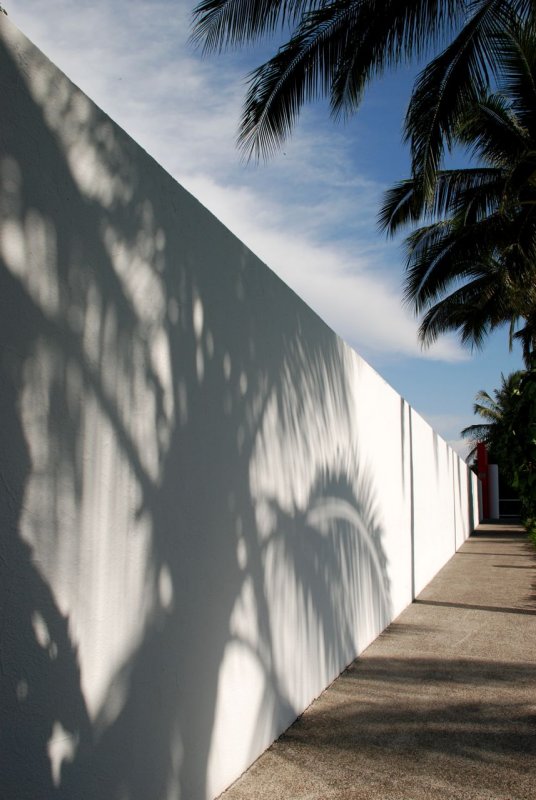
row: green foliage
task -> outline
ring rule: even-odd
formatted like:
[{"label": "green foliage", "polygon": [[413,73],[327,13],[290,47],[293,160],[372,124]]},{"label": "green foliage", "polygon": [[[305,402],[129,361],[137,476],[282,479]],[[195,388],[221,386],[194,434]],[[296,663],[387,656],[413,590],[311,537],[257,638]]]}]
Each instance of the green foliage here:
[{"label": "green foliage", "polygon": [[536,358],[532,357],[529,367],[522,375],[518,385],[514,390],[508,406],[495,430],[492,443],[495,455],[508,480],[517,491],[521,500],[523,516],[527,520],[534,520],[536,516]]},{"label": "green foliage", "polygon": [[461,436],[469,440],[474,447],[468,456],[476,456],[476,444],[480,442],[485,443],[493,463],[498,460],[494,450],[494,443],[501,426],[504,416],[508,415],[510,406],[517,395],[517,391],[524,372],[516,371],[507,377],[501,376],[501,387],[493,391],[493,396],[483,390],[477,393],[473,407],[474,413],[481,417],[483,421],[477,424],[470,425],[461,431]]},{"label": "green foliage", "polygon": [[497,66],[496,38],[515,18],[526,19],[532,11],[533,0],[203,0],[195,7],[193,40],[209,52],[239,46],[281,33],[284,39],[274,56],[252,73],[245,102],[239,141],[246,154],[258,157],[271,155],[292,131],[304,104],[321,96],[329,97],[333,117],[348,115],[357,108],[369,83],[384,72],[412,59],[445,48],[420,75],[416,84],[406,120],[406,136],[411,143],[413,171],[422,175],[426,187],[430,189],[445,146],[449,144],[462,108],[477,97],[488,86]]},{"label": "green foliage", "polygon": [[[497,81],[497,92],[483,91],[472,99],[468,95],[458,108],[455,125],[448,134],[447,144],[463,146],[480,164],[470,169],[439,170],[431,184],[423,164],[411,178],[396,185],[387,193],[380,215],[380,225],[392,234],[403,226],[426,222],[406,238],[407,266],[404,298],[422,318],[419,334],[424,345],[431,344],[440,334],[457,330],[463,344],[480,347],[489,333],[498,326],[509,324],[511,339],[521,339],[525,357],[529,357],[536,340],[536,24],[533,19],[522,25],[512,23],[508,29],[497,31],[494,38],[494,69]],[[417,134],[417,124],[423,126],[419,136],[427,136],[427,119],[425,115],[414,122],[414,138]],[[515,332],[520,321],[524,322],[522,329]]]},{"label": "green foliage", "polygon": [[514,372],[507,377],[501,376],[501,387],[493,392],[493,396],[482,390],[477,395],[473,411],[484,419],[482,423],[465,428],[461,433],[464,438],[468,438],[474,443],[483,442],[487,446],[491,462],[499,465],[501,473],[520,498],[524,522],[530,536],[536,545],[536,356],[531,355],[527,370]]},{"label": "green foliage", "polygon": [[536,549],[536,518],[528,517],[530,518],[525,518],[524,523],[527,531],[528,537]]}]

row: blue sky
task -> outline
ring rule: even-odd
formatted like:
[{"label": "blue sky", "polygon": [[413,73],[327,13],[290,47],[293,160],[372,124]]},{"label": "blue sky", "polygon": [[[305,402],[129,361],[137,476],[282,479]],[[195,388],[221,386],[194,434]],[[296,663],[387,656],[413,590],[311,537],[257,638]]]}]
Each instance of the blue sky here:
[{"label": "blue sky", "polygon": [[459,439],[459,430],[474,421],[471,404],[478,389],[492,391],[500,382],[500,375],[523,366],[518,351],[510,355],[506,328],[491,338],[482,352],[474,354],[462,349],[452,337],[443,338],[430,350],[422,351],[416,337],[417,321],[402,305],[403,253],[399,241],[388,241],[377,232],[376,215],[383,191],[392,183],[408,175],[408,152],[401,142],[401,126],[416,68],[403,68],[373,84],[359,113],[344,125],[331,122],[324,103],[305,109],[293,136],[267,165],[244,165],[234,145],[247,72],[271,54],[266,46],[204,58],[188,44],[192,3],[188,0],[161,0],[157,2],[89,0],[83,6],[73,0],[1,0],[12,21],[85,92],[292,287],[302,297],[451,443],[463,452]]}]

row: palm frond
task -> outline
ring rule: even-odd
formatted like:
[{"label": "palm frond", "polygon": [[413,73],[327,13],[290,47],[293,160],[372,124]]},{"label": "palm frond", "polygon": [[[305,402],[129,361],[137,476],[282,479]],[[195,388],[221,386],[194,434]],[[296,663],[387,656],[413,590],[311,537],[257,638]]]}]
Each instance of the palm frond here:
[{"label": "palm frond", "polygon": [[348,114],[355,110],[361,100],[365,87],[372,78],[431,44],[449,24],[461,19],[465,4],[462,0],[386,0],[378,10],[378,0],[332,0],[332,2],[315,3],[311,11],[303,14],[289,41],[279,49],[278,53],[252,73],[246,97],[238,143],[248,157],[271,156],[292,130],[303,104],[322,95],[329,96],[333,115]]},{"label": "palm frond", "polygon": [[405,124],[405,137],[411,144],[413,174],[422,181],[425,194],[433,192],[433,183],[445,146],[450,149],[453,139],[455,126],[466,107],[476,101],[484,92],[489,84],[491,74],[497,70],[497,58],[495,36],[503,29],[506,17],[510,17],[506,4],[496,0],[481,0],[472,4],[473,14],[451,44],[422,71],[414,88]]},{"label": "palm frond", "polygon": [[467,219],[469,207],[474,209],[478,207],[483,214],[488,214],[495,210],[501,195],[504,178],[504,171],[494,167],[479,167],[465,169],[440,171],[437,176],[430,212],[435,217],[457,216],[461,213]]},{"label": "palm frond", "polygon": [[[491,261],[466,270],[461,285],[456,285],[456,276],[443,279],[434,293],[434,279],[428,279],[428,285],[421,290],[421,305],[426,311],[419,329],[419,337],[424,346],[429,346],[439,335],[449,332],[458,332],[462,344],[480,350],[487,335],[496,328],[508,324],[515,325],[524,314],[526,319],[536,318],[536,306],[533,293],[527,292],[518,276],[509,273],[507,261]],[[534,331],[528,322],[518,338],[528,340]],[[532,269],[532,280],[536,280],[536,269]],[[525,297],[520,300],[520,293]]]},{"label": "palm frond", "polygon": [[445,220],[416,230],[406,240],[406,247],[408,255],[404,285],[404,298],[419,314],[430,302],[435,302],[454,284],[468,278],[472,279],[488,270],[488,264],[492,263],[497,240],[500,239],[503,222],[499,215],[490,215],[476,224],[470,225],[463,220]]},{"label": "palm frond", "polygon": [[481,97],[468,107],[460,116],[455,133],[455,141],[465,146],[472,155],[488,164],[501,168],[507,167],[514,163],[530,145],[530,139],[527,132],[519,123],[518,119],[512,110],[510,101],[502,95],[495,93]]},{"label": "palm frond", "polygon": [[203,52],[217,52],[255,40],[287,25],[296,23],[306,11],[323,5],[322,0],[203,0],[193,10],[193,28],[191,40],[194,44],[202,46]]},{"label": "palm frond", "polygon": [[383,203],[378,216],[378,223],[380,230],[386,230],[389,235],[394,235],[399,228],[428,216],[432,218],[445,217],[451,213],[458,214],[461,210],[468,218],[471,208],[475,220],[494,211],[500,202],[504,183],[504,171],[494,167],[479,167],[475,168],[439,171],[435,181],[433,197],[429,199],[423,193],[421,183],[412,179],[401,181],[385,193]]},{"label": "palm frond", "polygon": [[449,332],[459,332],[461,343],[473,349],[480,349],[486,336],[495,327],[504,322],[503,314],[498,312],[496,305],[497,295],[496,285],[485,270],[479,269],[470,281],[456,288],[449,294],[441,298],[429,307],[421,322],[419,329],[419,338],[424,347],[429,346],[442,334]]},{"label": "palm frond", "polygon": [[306,15],[291,39],[275,56],[252,73],[246,98],[238,143],[247,157],[267,157],[275,151],[290,133],[304,103],[329,89],[334,72],[351,34],[351,22],[355,0],[337,0],[328,6]]},{"label": "palm frond", "polygon": [[423,212],[423,199],[418,187],[413,179],[408,179],[398,183],[384,194],[384,199],[378,215],[378,226],[381,231],[385,231],[390,235],[394,235],[399,228],[420,219]]},{"label": "palm frond", "polygon": [[385,0],[378,9],[378,3],[371,0],[367,3],[362,3],[354,22],[352,39],[337,67],[331,88],[330,103],[333,114],[336,118],[342,114],[347,116],[355,111],[361,100],[365,87],[372,77],[379,75],[386,69],[394,67],[412,58],[419,58],[463,23],[465,8],[464,0],[448,0],[442,3],[435,0]]},{"label": "palm frond", "polygon": [[536,132],[536,18],[532,16],[522,24],[520,20],[509,29],[504,31],[503,36],[505,42],[501,58],[501,90],[510,98],[513,110],[521,125],[534,136]]},{"label": "palm frond", "polygon": [[461,437],[476,442],[486,442],[490,434],[490,425],[482,422],[481,424],[475,423],[463,429],[460,433]]}]

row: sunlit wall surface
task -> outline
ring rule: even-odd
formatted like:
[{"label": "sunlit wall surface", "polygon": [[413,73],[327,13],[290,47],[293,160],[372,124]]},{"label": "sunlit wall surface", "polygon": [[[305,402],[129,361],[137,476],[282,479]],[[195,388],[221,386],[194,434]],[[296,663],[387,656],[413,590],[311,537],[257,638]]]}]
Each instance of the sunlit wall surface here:
[{"label": "sunlit wall surface", "polygon": [[473,524],[474,509],[466,466],[396,394],[264,265],[187,193],[4,19],[0,47],[0,323],[1,331],[0,566],[1,708],[0,797],[97,800],[204,800],[219,794],[412,599],[466,538]]}]

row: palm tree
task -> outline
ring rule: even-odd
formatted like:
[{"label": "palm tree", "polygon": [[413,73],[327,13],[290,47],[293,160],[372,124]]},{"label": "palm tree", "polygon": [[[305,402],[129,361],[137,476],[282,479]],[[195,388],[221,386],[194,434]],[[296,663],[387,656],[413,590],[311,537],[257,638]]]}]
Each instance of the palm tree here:
[{"label": "palm tree", "polygon": [[[392,234],[404,226],[421,221],[428,222],[412,232],[406,240],[407,260],[405,299],[422,318],[418,335],[425,346],[432,343],[439,335],[448,331],[459,331],[463,343],[479,347],[488,333],[499,325],[510,323],[510,339],[521,339],[526,360],[536,343],[536,21],[531,21],[521,26],[517,25],[495,37],[498,91],[484,94],[461,111],[450,141],[452,145],[463,145],[479,163],[476,167],[438,171],[431,195],[419,175],[398,184],[387,193],[380,215],[380,226]],[[522,319],[525,327],[516,332],[516,327]]]},{"label": "palm tree", "polygon": [[427,54],[449,41],[448,45],[421,73],[415,87],[406,121],[406,137],[411,140],[414,174],[419,174],[425,187],[430,190],[445,144],[449,144],[462,108],[484,91],[498,67],[495,37],[516,18],[527,19],[534,6],[534,0],[202,0],[195,9],[193,39],[209,52],[251,43],[279,32],[291,36],[271,58],[251,73],[238,142],[248,156],[268,156],[276,150],[290,133],[304,104],[321,96],[329,97],[333,117],[347,115],[357,110],[367,84],[386,70]]},{"label": "palm tree", "polygon": [[467,459],[474,457],[477,443],[484,443],[489,450],[493,451],[494,442],[497,440],[503,420],[508,414],[514,397],[519,393],[519,388],[524,371],[515,371],[505,378],[501,373],[501,387],[493,391],[493,397],[485,390],[478,391],[473,408],[474,413],[482,418],[483,422],[477,423],[464,428],[461,432],[462,437],[469,440],[472,447]]},{"label": "palm tree", "polygon": [[502,474],[511,488],[515,490],[521,502],[522,517],[528,529],[536,541],[536,358],[532,356],[526,370],[514,372],[506,378],[501,374],[501,387],[493,392],[493,397],[483,390],[477,393],[474,412],[483,418],[484,422],[467,427],[460,433],[464,437],[470,439],[475,446],[469,455],[473,455],[479,442],[485,443],[489,450],[491,459],[499,465]]}]

